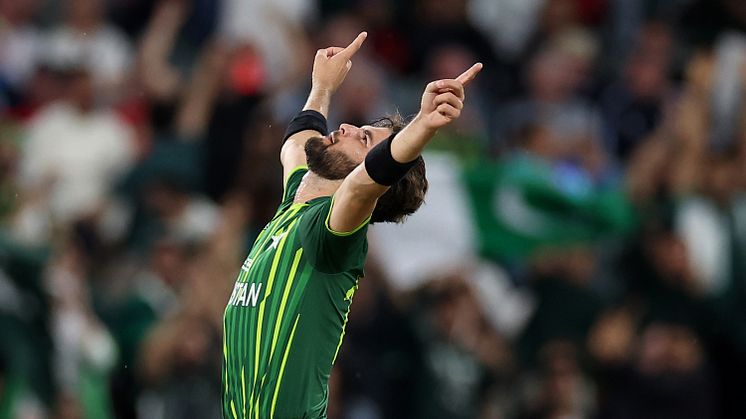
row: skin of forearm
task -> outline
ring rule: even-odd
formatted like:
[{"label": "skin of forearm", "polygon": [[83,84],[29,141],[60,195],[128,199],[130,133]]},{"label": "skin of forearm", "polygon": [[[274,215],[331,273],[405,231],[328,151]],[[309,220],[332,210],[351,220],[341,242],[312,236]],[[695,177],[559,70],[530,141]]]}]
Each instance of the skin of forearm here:
[{"label": "skin of forearm", "polygon": [[392,142],[391,147],[391,152],[392,156],[397,162],[406,163],[413,161],[418,157],[437,131],[437,129],[430,128],[424,122],[422,117],[418,115],[404,128],[398,133]]},{"label": "skin of forearm", "polygon": [[303,110],[313,110],[321,113],[324,117],[328,117],[329,110],[332,94],[331,90],[314,86],[309,94],[309,95]]},{"label": "skin of forearm", "polygon": [[149,70],[141,72],[145,84],[153,95],[163,98],[171,96],[176,93],[181,82],[180,74],[168,63],[168,54],[175,42],[181,22],[176,15],[160,13],[153,18],[149,24],[144,35],[139,54],[142,62],[142,67]]},{"label": "skin of forearm", "polygon": [[148,24],[146,31],[143,37],[142,52],[145,59],[160,62],[167,61],[167,55],[173,46],[181,24],[181,19],[177,13],[168,13],[169,11],[162,9],[157,11],[155,15]]},{"label": "skin of forearm", "polygon": [[219,92],[221,78],[227,64],[229,52],[225,46],[216,43],[211,45],[201,57],[196,70],[188,86],[187,92],[179,111],[177,119],[177,132],[184,138],[192,138],[204,131],[209,121],[210,110]]}]

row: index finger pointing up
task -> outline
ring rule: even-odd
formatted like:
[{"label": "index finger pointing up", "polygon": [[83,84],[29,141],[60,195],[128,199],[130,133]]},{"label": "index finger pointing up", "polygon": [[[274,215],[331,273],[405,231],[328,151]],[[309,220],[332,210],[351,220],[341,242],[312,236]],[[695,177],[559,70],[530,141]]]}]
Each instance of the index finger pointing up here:
[{"label": "index finger pointing up", "polygon": [[457,77],[456,79],[460,82],[465,86],[474,79],[479,72],[480,72],[483,67],[482,63],[476,63],[467,70]]},{"label": "index finger pointing up", "polygon": [[354,55],[361,47],[363,43],[367,36],[367,32],[361,32],[340,54],[345,55],[348,59]]}]

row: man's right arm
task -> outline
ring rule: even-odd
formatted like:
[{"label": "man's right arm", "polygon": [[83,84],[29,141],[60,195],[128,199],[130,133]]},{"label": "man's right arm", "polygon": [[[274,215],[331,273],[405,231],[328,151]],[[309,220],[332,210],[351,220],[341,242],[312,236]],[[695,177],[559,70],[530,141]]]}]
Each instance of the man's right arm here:
[{"label": "man's right arm", "polygon": [[[309,138],[320,135],[318,131],[309,129],[297,132],[289,137],[285,142],[282,147],[280,155],[280,159],[283,166],[283,179],[286,179],[293,169],[297,167],[306,165],[305,145]],[[302,111],[312,110],[320,113],[324,118],[328,118],[329,107],[332,94],[332,90],[312,87],[307,101]]]},{"label": "man's right arm", "polygon": [[[318,50],[314,59],[312,78],[312,88],[307,101],[303,109],[305,111],[309,110],[316,111],[327,119],[332,95],[339,87],[344,80],[352,65],[351,58],[359,50],[367,36],[367,32],[362,32],[346,48],[332,47]],[[312,129],[296,132],[288,138],[282,148],[280,155],[280,159],[283,166],[283,179],[287,179],[287,177],[296,167],[306,165],[305,145],[309,138],[316,136],[322,133]]]}]

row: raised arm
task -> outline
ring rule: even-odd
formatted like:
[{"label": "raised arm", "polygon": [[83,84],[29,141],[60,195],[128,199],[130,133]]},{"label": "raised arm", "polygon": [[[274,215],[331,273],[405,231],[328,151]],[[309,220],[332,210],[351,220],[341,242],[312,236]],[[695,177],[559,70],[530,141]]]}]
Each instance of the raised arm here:
[{"label": "raised arm", "polygon": [[[367,32],[362,32],[346,47],[331,47],[318,50],[315,55],[312,76],[312,87],[303,111],[316,111],[327,119],[332,95],[337,90],[344,80],[352,65],[351,58],[359,50],[367,36]],[[283,180],[287,177],[293,169],[306,164],[305,143],[311,137],[325,134],[313,129],[305,129],[292,134],[286,141],[281,150],[280,159],[283,166]]]},{"label": "raised arm", "polygon": [[379,177],[371,172],[381,169],[373,166],[376,162],[369,158],[376,148],[382,147],[378,154],[392,159],[389,165],[393,167],[411,162],[417,159],[439,128],[443,127],[459,117],[465,97],[464,88],[477,74],[482,68],[482,63],[477,63],[456,78],[435,81],[428,84],[422,97],[421,109],[414,119],[396,135],[390,144],[390,154],[386,141],[376,146],[371,151],[365,161],[356,168],[347,176],[334,196],[334,203],[329,220],[329,227],[336,232],[349,232],[357,228],[372,214],[378,199],[390,188],[373,180]]},{"label": "raised arm", "polygon": [[139,63],[139,74],[146,93],[150,95],[157,100],[168,100],[174,98],[178,93],[183,81],[179,71],[169,63],[168,57],[175,44],[179,32],[187,16],[186,3],[182,1],[163,0],[158,3],[142,37],[138,53]]}]

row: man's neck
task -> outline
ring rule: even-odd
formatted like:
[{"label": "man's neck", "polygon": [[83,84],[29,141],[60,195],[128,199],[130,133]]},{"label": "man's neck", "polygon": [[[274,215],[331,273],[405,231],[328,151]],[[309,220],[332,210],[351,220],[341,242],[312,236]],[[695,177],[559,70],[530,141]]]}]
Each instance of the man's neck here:
[{"label": "man's neck", "polygon": [[294,203],[304,203],[310,200],[321,197],[330,196],[334,194],[341,184],[343,180],[330,180],[322,178],[309,170],[304,176],[299,186],[294,199]]}]

